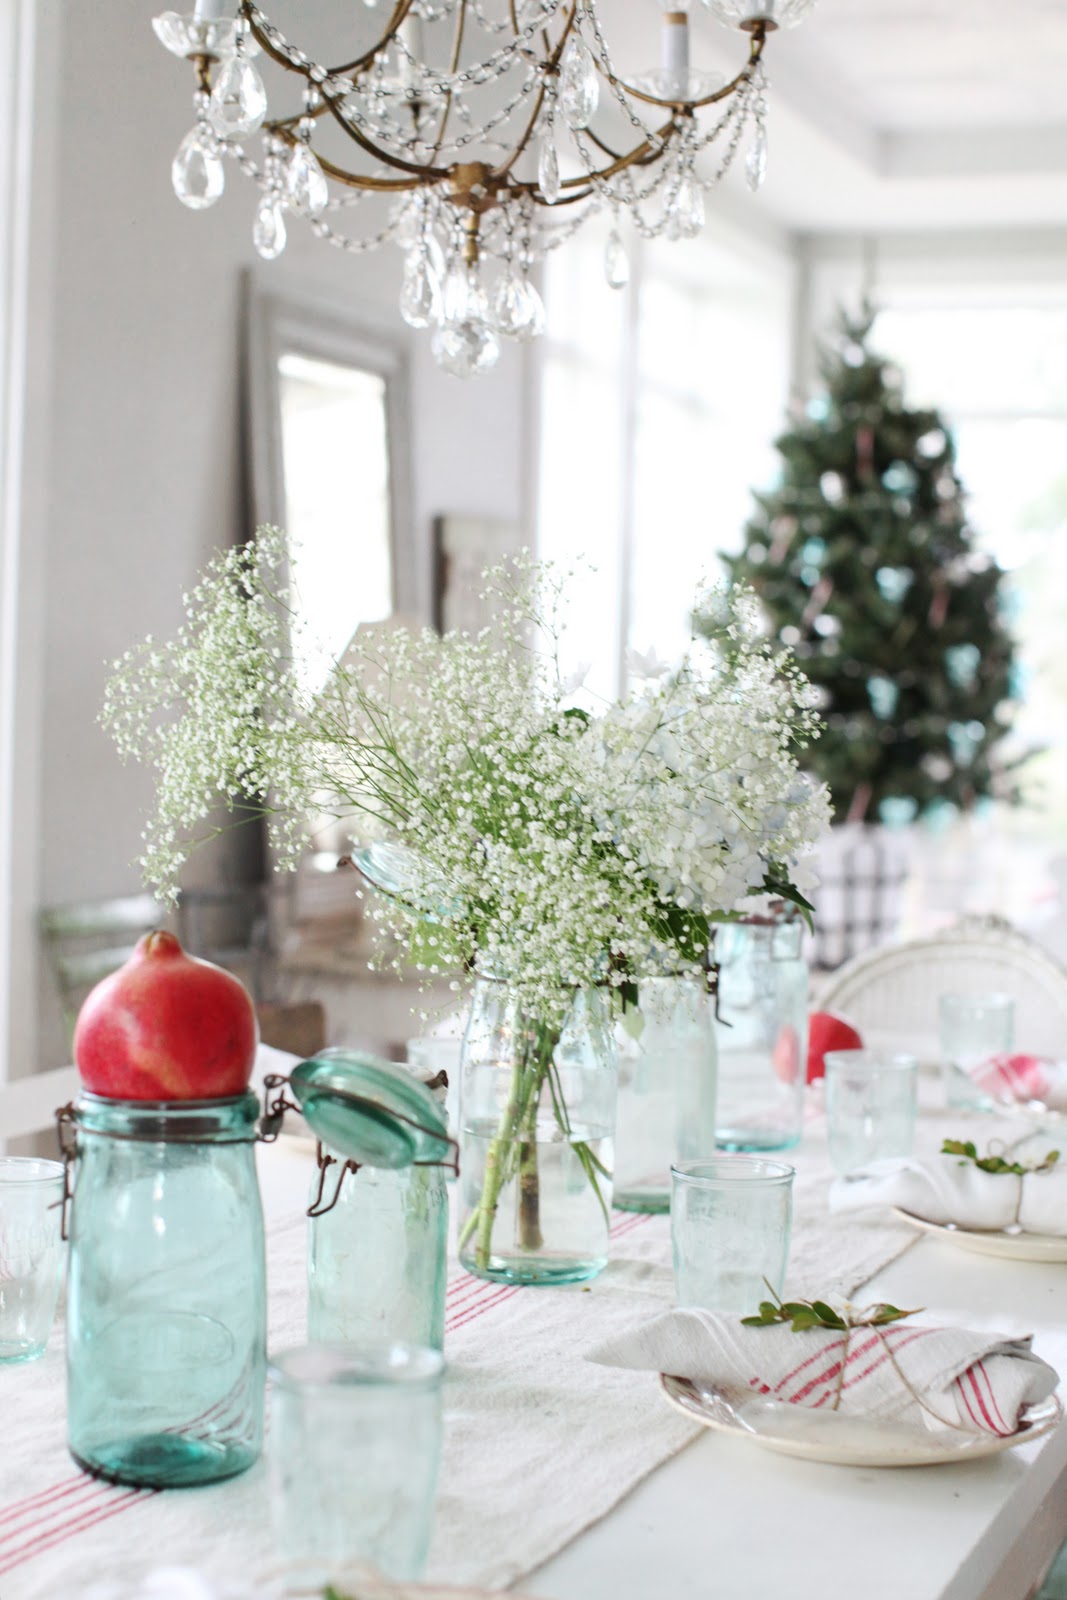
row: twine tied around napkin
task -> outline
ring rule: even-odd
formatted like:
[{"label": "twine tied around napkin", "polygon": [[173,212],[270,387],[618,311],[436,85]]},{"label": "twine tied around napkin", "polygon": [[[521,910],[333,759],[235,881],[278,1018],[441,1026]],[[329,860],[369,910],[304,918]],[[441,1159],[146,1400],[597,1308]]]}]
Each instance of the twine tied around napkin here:
[{"label": "twine tied around napkin", "polygon": [[1024,1408],[1051,1396],[1058,1383],[1057,1371],[1031,1352],[1031,1339],[900,1320],[891,1326],[863,1325],[858,1318],[852,1328],[812,1327],[798,1334],[783,1322],[750,1328],[735,1317],[696,1308],[678,1308],[593,1347],[588,1358],[607,1365],[665,1373],[709,1384],[735,1399],[743,1396],[859,1417],[905,1422],[936,1431],[949,1429],[1009,1436],[1018,1430]]}]

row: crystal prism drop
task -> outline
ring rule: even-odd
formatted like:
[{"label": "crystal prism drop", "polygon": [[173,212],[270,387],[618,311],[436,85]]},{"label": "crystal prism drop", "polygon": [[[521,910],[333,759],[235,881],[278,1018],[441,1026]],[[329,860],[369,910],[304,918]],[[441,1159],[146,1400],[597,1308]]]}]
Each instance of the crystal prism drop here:
[{"label": "crystal prism drop", "polygon": [[177,198],[191,210],[205,209],[215,203],[223,194],[225,183],[224,167],[221,158],[206,140],[201,128],[194,128],[183,139],[175,156],[171,168],[172,184]]},{"label": "crystal prism drop", "polygon": [[218,132],[226,136],[243,137],[255,131],[261,126],[267,111],[267,97],[259,72],[243,55],[237,54],[228,59],[220,70],[211,95],[211,119]]},{"label": "crystal prism drop", "polygon": [[544,200],[549,204],[554,204],[559,198],[561,191],[561,183],[558,156],[553,135],[549,130],[541,140],[538,167],[538,186]]},{"label": "crystal prism drop", "polygon": [[441,292],[439,282],[427,254],[422,251],[415,251],[407,258],[399,301],[401,314],[407,324],[416,329],[426,328],[438,319],[441,302]]},{"label": "crystal prism drop", "polygon": [[281,255],[286,243],[286,229],[282,207],[272,195],[264,195],[260,201],[257,210],[253,230],[253,243],[258,253],[263,259],[272,260]]},{"label": "crystal prism drop", "polygon": [[500,343],[495,331],[486,320],[476,317],[447,321],[434,332],[431,347],[434,358],[439,366],[453,376],[464,379],[481,375],[494,367],[500,356]]},{"label": "crystal prism drop", "polygon": [[559,103],[565,121],[572,130],[579,130],[587,127],[596,111],[599,101],[599,85],[593,56],[583,41],[576,36],[571,38],[564,52],[560,70]]},{"label": "crystal prism drop", "polygon": [[491,313],[493,323],[501,334],[525,343],[541,335],[544,328],[545,316],[543,300],[531,282],[510,270],[498,280],[493,295]]},{"label": "crystal prism drop", "polygon": [[754,141],[747,155],[745,164],[746,180],[750,189],[754,192],[758,191],[765,180],[767,168],[767,142],[765,128],[761,123],[757,129]]},{"label": "crystal prism drop", "polygon": [[703,192],[699,184],[691,174],[687,174],[681,181],[668,214],[667,237],[674,240],[695,238],[701,231],[705,221],[705,208]]},{"label": "crystal prism drop", "polygon": [[299,143],[294,147],[289,163],[286,181],[288,198],[295,209],[306,215],[316,215],[325,209],[329,199],[328,184],[318,159],[306,145]]},{"label": "crystal prism drop", "polygon": [[630,263],[623,241],[618,229],[613,229],[608,238],[605,250],[605,274],[608,285],[614,289],[624,289],[630,280]]}]

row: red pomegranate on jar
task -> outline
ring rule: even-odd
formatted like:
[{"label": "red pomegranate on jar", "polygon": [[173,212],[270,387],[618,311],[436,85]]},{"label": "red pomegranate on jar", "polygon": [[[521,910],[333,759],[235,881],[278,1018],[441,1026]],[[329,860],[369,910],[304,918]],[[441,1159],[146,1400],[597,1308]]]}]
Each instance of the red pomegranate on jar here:
[{"label": "red pomegranate on jar", "polygon": [[173,934],[159,929],[142,936],[128,962],[94,987],[79,1012],[74,1035],[74,1056],[85,1087],[94,1094],[113,1099],[167,1101],[228,1098],[242,1094],[249,1085],[259,1038],[253,1002],[239,979],[211,962],[189,956]]}]

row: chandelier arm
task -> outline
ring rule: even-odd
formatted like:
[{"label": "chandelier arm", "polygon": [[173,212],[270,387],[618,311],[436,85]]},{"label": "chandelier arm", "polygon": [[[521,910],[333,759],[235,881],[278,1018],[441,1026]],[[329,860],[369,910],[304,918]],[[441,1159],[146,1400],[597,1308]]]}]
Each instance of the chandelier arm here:
[{"label": "chandelier arm", "polygon": [[[543,82],[537,95],[534,107],[526,126],[509,158],[491,174],[497,180],[507,179],[518,161],[529,146],[538,122],[544,103],[546,92]],[[579,0],[571,0],[570,11],[555,47],[549,54],[544,64],[545,76],[558,74],[559,63],[569,38],[575,27]],[[545,38],[546,50],[550,44],[546,29]]]},{"label": "chandelier arm", "polygon": [[[411,174],[424,184],[444,181],[450,176],[449,168],[428,164],[410,162],[378,146],[355,126],[344,118],[332,100],[328,100],[328,106],[330,113],[344,133],[375,159],[394,170]],[[348,181],[352,187],[371,187],[376,185],[366,183],[356,174],[345,174],[343,169],[332,163],[326,163],[320,155],[320,164],[340,181]]]},{"label": "chandelier arm", "polygon": [[666,146],[679,132],[677,121],[673,118],[655,134],[656,144],[647,139],[626,154],[618,157],[606,167],[590,171],[578,178],[563,180],[562,189],[573,191],[562,195],[554,202],[545,201],[534,182],[519,183],[509,179],[508,186],[511,191],[525,194],[535,203],[547,209],[553,209],[588,198],[596,192],[597,185],[633,167],[649,164],[663,154],[658,145]]},{"label": "chandelier arm", "polygon": [[[380,52],[385,49],[412,8],[414,0],[395,0],[394,9],[383,35],[368,51],[352,62],[326,70],[328,78],[360,73],[374,61]],[[266,21],[265,15],[253,0],[239,0],[239,9],[256,41],[268,56],[286,70],[296,73],[311,82],[310,73],[311,63],[305,68],[295,64],[273,46],[257,20],[257,16]]]},{"label": "chandelier arm", "polygon": [[724,100],[737,92],[750,81],[753,70],[760,62],[766,41],[766,26],[762,21],[752,27],[749,59],[744,68],[729,82],[720,89],[702,98],[690,101],[662,99],[640,90],[605,71],[605,75],[614,87],[629,96],[646,104],[677,111],[691,111],[701,109]]},{"label": "chandelier arm", "polygon": [[[458,72],[467,17],[468,0],[461,0],[457,9],[456,25],[449,67],[449,77],[453,79]],[[453,88],[450,86],[446,94],[433,151],[433,160],[437,158],[441,150],[453,103]],[[514,3],[511,10],[514,16]]]}]

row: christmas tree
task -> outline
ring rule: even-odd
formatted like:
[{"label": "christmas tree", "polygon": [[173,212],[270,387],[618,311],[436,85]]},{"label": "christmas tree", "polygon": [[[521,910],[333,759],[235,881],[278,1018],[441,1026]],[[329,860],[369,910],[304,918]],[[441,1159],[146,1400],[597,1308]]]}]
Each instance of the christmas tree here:
[{"label": "christmas tree", "polygon": [[776,443],[782,457],[781,482],[758,499],[740,555],[724,558],[732,576],[758,591],[778,639],[792,647],[819,694],[826,731],[808,753],[808,766],[830,789],[838,818],[903,824],[920,815],[941,820],[986,798],[1019,799],[996,750],[1010,725],[1014,648],[1002,618],[1004,574],[992,559],[975,547],[949,432],[938,412],[907,407],[899,373],[868,347],[874,315],[868,308],[857,320],[842,316],[840,340],[820,358],[825,391]]}]

